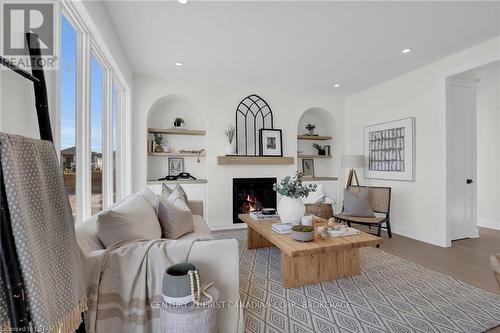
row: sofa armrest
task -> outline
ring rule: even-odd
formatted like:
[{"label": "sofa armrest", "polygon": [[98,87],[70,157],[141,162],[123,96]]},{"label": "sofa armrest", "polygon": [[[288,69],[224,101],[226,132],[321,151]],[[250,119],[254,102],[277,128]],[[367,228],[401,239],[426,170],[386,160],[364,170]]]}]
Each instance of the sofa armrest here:
[{"label": "sofa armrest", "polygon": [[189,200],[188,203],[188,205],[193,215],[198,215],[204,217],[203,210],[203,201],[201,200]]},{"label": "sofa armrest", "polygon": [[226,302],[224,308],[219,309],[218,316],[218,332],[240,332],[240,326],[243,322],[242,313],[242,309],[238,306],[239,302],[239,251],[237,239],[224,239],[222,240],[198,241],[193,244],[188,260],[199,268],[201,277],[203,284],[213,281],[220,294],[219,302]]},{"label": "sofa armrest", "polygon": [[80,250],[80,255],[84,277],[87,295],[89,292],[92,278],[95,268],[96,264],[98,263],[99,259],[105,251],[104,249],[100,249],[84,253],[84,252]]}]

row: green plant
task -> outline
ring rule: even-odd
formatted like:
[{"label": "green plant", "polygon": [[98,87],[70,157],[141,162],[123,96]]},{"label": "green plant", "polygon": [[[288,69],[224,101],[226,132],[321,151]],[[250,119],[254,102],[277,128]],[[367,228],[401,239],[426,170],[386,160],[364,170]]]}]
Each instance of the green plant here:
[{"label": "green plant", "polygon": [[280,181],[279,185],[275,183],[273,186],[273,190],[284,196],[292,198],[300,198],[307,197],[310,192],[315,192],[318,185],[314,184],[303,185],[302,181],[303,173],[298,172],[293,176],[287,176]]},{"label": "green plant", "polygon": [[226,136],[229,142],[229,144],[231,144],[233,140],[235,133],[235,127],[231,124],[229,125],[228,125],[224,133],[225,133]]},{"label": "green plant", "polygon": [[306,129],[310,131],[315,129],[315,124],[308,123],[305,127]]},{"label": "green plant", "polygon": [[310,232],[314,231],[314,228],[311,226],[307,226],[300,224],[298,225],[296,225],[291,228],[293,231],[300,232]]},{"label": "green plant", "polygon": [[156,145],[160,145],[161,146],[163,142],[163,136],[157,133],[154,133],[153,135],[153,139]]},{"label": "green plant", "polygon": [[316,143],[313,143],[312,146],[319,151],[323,151],[325,150],[325,146],[322,146]]}]

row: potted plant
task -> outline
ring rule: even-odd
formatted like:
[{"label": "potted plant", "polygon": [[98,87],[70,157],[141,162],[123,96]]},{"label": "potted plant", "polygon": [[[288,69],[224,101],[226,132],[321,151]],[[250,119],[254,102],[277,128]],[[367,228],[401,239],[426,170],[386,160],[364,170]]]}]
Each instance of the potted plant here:
[{"label": "potted plant", "polygon": [[308,131],[309,134],[307,135],[314,135],[315,125],[315,124],[308,123],[305,127]]},{"label": "potted plant", "polygon": [[175,118],[174,123],[174,127],[179,128],[181,128],[184,123],[185,123],[183,119],[181,118]]},{"label": "potted plant", "polygon": [[224,132],[225,135],[228,141],[228,144],[225,149],[225,154],[228,155],[234,155],[235,153],[234,145],[232,143],[234,138],[235,132],[235,127],[231,124],[227,126]]},{"label": "potted plant", "polygon": [[163,137],[163,136],[157,133],[154,133],[153,136],[153,138],[155,145],[154,151],[157,153],[163,153],[164,151],[162,146],[164,138]]},{"label": "potted plant", "polygon": [[303,174],[298,172],[294,177],[288,176],[282,179],[279,184],[274,183],[273,189],[283,196],[278,204],[278,214],[282,222],[285,223],[299,224],[305,212],[305,206],[301,198],[307,197],[310,192],[315,192],[318,185],[314,184],[303,185],[302,180]]},{"label": "potted plant", "polygon": [[292,238],[298,241],[306,242],[311,241],[314,239],[314,227],[312,226],[307,226],[305,225],[300,224],[293,226],[291,229],[291,234]]},{"label": "potted plant", "polygon": [[315,142],[312,146],[316,149],[318,150],[318,155],[326,155],[326,152],[325,147],[320,145],[316,143]]}]

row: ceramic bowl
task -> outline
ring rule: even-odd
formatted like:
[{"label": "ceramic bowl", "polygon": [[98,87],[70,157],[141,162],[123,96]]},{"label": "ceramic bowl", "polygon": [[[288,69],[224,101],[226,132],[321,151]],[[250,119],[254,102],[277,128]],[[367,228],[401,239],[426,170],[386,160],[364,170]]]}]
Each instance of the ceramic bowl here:
[{"label": "ceramic bowl", "polygon": [[291,231],[291,235],[293,239],[298,241],[305,242],[312,241],[314,238],[314,231],[306,232],[299,232],[292,230]]}]

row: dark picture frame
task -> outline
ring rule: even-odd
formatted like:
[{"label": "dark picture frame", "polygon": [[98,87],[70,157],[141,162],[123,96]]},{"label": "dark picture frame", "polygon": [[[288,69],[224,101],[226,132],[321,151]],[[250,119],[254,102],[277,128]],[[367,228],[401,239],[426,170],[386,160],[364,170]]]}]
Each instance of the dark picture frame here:
[{"label": "dark picture frame", "polygon": [[282,134],[282,129],[269,129],[263,128],[259,130],[259,150],[260,156],[267,157],[283,157]]},{"label": "dark picture frame", "polygon": [[314,166],[314,159],[302,159],[302,171],[304,175],[305,176],[315,177]]}]

